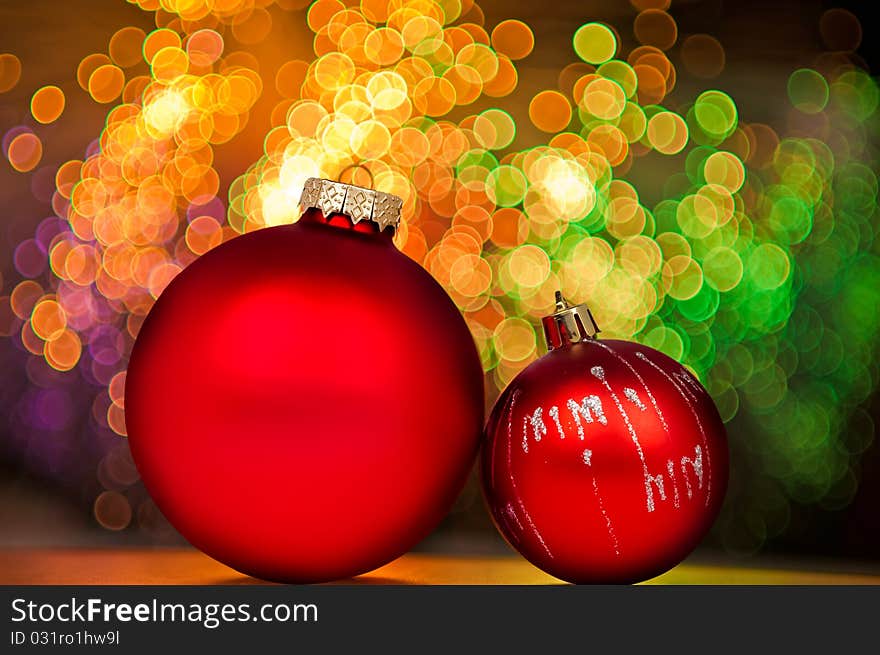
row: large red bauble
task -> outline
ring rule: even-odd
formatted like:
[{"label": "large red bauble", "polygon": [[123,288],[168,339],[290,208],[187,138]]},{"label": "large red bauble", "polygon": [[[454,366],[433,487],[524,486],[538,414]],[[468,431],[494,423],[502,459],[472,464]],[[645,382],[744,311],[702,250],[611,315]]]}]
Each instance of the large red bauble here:
[{"label": "large red bauble", "polygon": [[144,322],[132,354],[126,381],[126,420],[132,453],[149,493],[172,524],[198,549],[243,573],[277,581],[308,582],[346,578],[371,570],[396,558],[429,533],[444,516],[460,490],[477,453],[483,418],[482,368],[469,330],[449,296],[424,270],[394,247],[389,233],[365,222],[353,227],[343,215],[326,217],[313,208],[296,224],[265,229],[233,239],[202,256],[178,275],[163,293]]},{"label": "large red bauble", "polygon": [[518,375],[499,399],[489,421],[482,459],[483,488],[495,522],[508,541],[536,566],[564,580],[579,583],[631,583],[663,573],[686,557],[709,529],[722,503],[727,484],[728,456],[724,426],[708,393],[682,365],[653,349],[626,341],[588,339],[552,350]]}]

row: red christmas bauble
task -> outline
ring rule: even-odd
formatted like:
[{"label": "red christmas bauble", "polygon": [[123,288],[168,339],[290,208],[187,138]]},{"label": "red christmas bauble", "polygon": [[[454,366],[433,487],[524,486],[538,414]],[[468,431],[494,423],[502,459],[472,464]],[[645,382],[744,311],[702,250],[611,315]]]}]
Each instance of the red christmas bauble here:
[{"label": "red christmas bauble", "polygon": [[453,302],[429,274],[393,246],[390,231],[366,219],[354,224],[344,214],[311,208],[297,224],[264,229],[234,239],[208,252],[180,273],[158,299],[144,323],[133,350],[126,380],[126,422],[133,456],[151,498],[182,535],[205,553],[246,574],[278,581],[311,582],[345,578],[371,570],[398,557],[429,533],[445,515],[461,488],[476,455],[483,423],[483,375],[470,332]]},{"label": "red christmas bauble", "polygon": [[725,495],[728,473],[728,453],[724,427],[712,399],[691,373],[676,361],[651,348],[631,342],[592,338],[597,330],[585,306],[569,307],[560,297],[557,313],[545,320],[550,351],[519,374],[500,397],[489,420],[482,458],[482,485],[495,522],[510,544],[541,570],[574,583],[631,583],[651,578],[671,568],[687,556],[710,528]]}]

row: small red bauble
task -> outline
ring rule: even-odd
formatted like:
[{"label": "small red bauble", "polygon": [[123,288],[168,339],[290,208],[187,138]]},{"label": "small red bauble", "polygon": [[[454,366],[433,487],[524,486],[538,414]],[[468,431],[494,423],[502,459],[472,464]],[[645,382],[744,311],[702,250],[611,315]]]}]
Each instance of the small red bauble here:
[{"label": "small red bauble", "polygon": [[598,331],[586,306],[569,307],[558,293],[557,312],[544,320],[550,351],[519,374],[500,397],[492,413],[483,447],[482,468],[483,488],[495,522],[510,544],[535,565],[558,578],[577,583],[631,583],[651,578],[671,568],[687,556],[710,528],[725,495],[728,473],[728,456],[725,429],[711,398],[695,378],[679,363],[651,348],[631,342],[593,339]]},{"label": "small red bauble", "polygon": [[194,546],[241,572],[277,581],[312,582],[350,577],[381,566],[405,552],[434,528],[455,500],[476,455],[483,421],[483,372],[470,332],[453,302],[429,274],[393,246],[388,215],[400,212],[394,197],[328,181],[311,180],[304,194],[305,215],[298,223],[249,233],[211,250],[179,274],[160,297],[144,323],[132,354],[126,381],[126,420],[133,456],[149,492],[166,517]]}]

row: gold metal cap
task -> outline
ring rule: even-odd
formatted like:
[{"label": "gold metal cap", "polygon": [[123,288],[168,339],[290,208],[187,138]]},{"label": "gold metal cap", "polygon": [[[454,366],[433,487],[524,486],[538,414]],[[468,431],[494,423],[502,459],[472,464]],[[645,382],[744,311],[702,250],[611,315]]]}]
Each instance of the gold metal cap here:
[{"label": "gold metal cap", "polygon": [[567,344],[580,342],[589,339],[593,339],[600,331],[586,304],[571,306],[563,297],[561,292],[557,291],[555,295],[556,305],[554,314],[544,317],[542,321],[548,350],[553,350]]},{"label": "gold metal cap", "polygon": [[306,181],[300,200],[300,205],[303,210],[314,208],[318,209],[326,216],[333,214],[342,214],[350,218],[355,225],[364,219],[378,225],[380,232],[390,225],[396,229],[400,222],[403,202],[400,197],[374,190],[341,182],[317,178],[310,178]]}]

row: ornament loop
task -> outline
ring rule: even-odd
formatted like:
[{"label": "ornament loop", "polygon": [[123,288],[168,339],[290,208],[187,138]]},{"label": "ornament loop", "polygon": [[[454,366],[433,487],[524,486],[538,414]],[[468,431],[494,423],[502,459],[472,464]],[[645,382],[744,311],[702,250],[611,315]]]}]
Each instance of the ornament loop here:
[{"label": "ornament loop", "polygon": [[[343,183],[343,176],[346,172],[361,169],[368,175],[370,181],[368,189],[374,190],[375,186],[375,180],[371,170],[364,163],[353,163],[344,167],[339,173],[337,177],[337,182]],[[351,183],[352,185],[355,180],[354,174],[352,174]]]},{"label": "ornament loop", "polygon": [[600,331],[586,304],[581,304],[573,306],[567,302],[560,291],[556,291],[555,298],[556,303],[555,312],[542,320],[548,350],[553,350],[561,347],[566,344],[577,343],[589,339],[594,339]]}]

